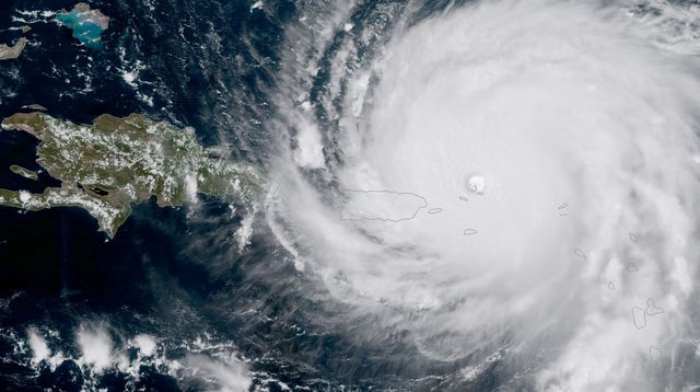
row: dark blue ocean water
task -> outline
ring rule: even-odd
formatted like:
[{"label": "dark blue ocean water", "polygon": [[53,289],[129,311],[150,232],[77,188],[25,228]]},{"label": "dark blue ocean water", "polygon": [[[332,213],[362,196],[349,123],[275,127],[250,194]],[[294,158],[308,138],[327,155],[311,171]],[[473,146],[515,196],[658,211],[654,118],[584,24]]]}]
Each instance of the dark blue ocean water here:
[{"label": "dark blue ocean water", "polygon": [[[271,57],[280,38],[280,24],[294,13],[294,6],[281,3],[274,21],[264,14],[251,14],[245,1],[202,2],[160,1],[151,9],[146,1],[90,2],[112,18],[109,30],[102,34],[102,45],[84,46],[67,26],[16,12],[72,9],[73,1],[31,1],[0,2],[0,42],[14,42],[22,33],[6,28],[24,25],[12,20],[12,16],[38,20],[26,36],[32,41],[18,60],[0,62],[0,117],[20,111],[22,106],[36,103],[47,107],[50,115],[78,122],[89,122],[102,112],[121,116],[135,111],[182,126],[193,126],[203,144],[215,144],[223,127],[230,131],[222,112],[242,98],[227,94],[212,94],[212,90],[245,92],[247,102],[256,102],[260,84],[269,83],[269,76],[258,67],[247,46],[252,43],[259,52]],[[207,316],[221,311],[209,296],[227,297],[227,291],[246,279],[239,264],[251,263],[231,253],[231,243],[210,247],[198,242],[212,240],[203,235],[220,226],[231,234],[238,226],[228,207],[213,199],[203,203],[201,223],[187,226],[186,210],[156,207],[152,202],[138,207],[113,241],[107,241],[87,212],[71,207],[31,213],[0,207],[0,295],[10,303],[0,316],[0,327],[23,336],[27,326],[45,326],[60,332],[66,353],[80,356],[73,342],[76,327],[85,320],[106,320],[118,334],[145,333],[167,337],[174,346],[207,331],[223,340],[238,340],[236,320],[216,320]],[[1,390],[33,390],[42,387],[80,389],[81,377],[68,377],[76,366],[70,360],[53,372],[25,368],[11,362],[13,344],[6,335],[0,339],[0,357],[8,358],[0,371]],[[13,163],[35,170],[40,168],[34,163],[36,139],[19,133],[0,133],[0,186],[37,192],[59,183],[43,175],[38,183],[16,176],[7,169]],[[144,368],[137,386],[151,390],[181,390],[173,378],[154,368]],[[138,62],[146,65],[137,90],[122,79],[122,72]],[[126,376],[113,374],[100,381],[113,390],[122,390]],[[208,34],[215,33],[222,37],[220,49],[210,49]],[[254,288],[250,282],[243,287],[265,298],[268,288]],[[225,263],[224,275],[213,277],[211,267]],[[150,101],[139,99],[138,94],[149,95]],[[216,222],[219,215],[227,217],[223,222]],[[180,306],[175,315],[174,302]]]}]

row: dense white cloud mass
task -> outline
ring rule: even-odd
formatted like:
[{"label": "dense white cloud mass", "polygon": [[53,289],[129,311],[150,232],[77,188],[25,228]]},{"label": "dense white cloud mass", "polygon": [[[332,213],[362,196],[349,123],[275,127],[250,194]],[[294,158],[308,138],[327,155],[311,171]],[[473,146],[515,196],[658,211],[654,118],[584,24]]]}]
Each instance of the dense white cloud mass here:
[{"label": "dense white cloud mass", "polygon": [[[507,1],[477,2],[398,30],[367,73],[353,75],[342,113],[337,116],[341,132],[335,147],[342,155],[342,165],[325,166],[320,159],[320,144],[332,139],[304,136],[277,165],[278,179],[268,205],[277,234],[311,273],[317,274],[337,300],[354,304],[364,312],[374,312],[410,331],[423,355],[446,360],[503,351],[531,357],[534,387],[550,391],[654,390],[640,366],[654,356],[670,356],[676,342],[692,337],[687,314],[693,300],[698,261],[697,234],[700,156],[697,132],[700,113],[700,69],[694,42],[682,39],[656,18],[635,16],[627,2]],[[319,188],[304,173],[309,167],[324,170],[337,180],[338,192]],[[287,114],[299,127],[314,127],[304,103]],[[415,195],[419,199],[399,202],[398,195]]]},{"label": "dense white cloud mass", "polygon": [[113,354],[113,342],[108,332],[100,325],[81,325],[77,333],[77,342],[82,354],[82,362],[93,366],[96,372],[100,372],[112,365],[114,361]]},{"label": "dense white cloud mass", "polygon": [[205,375],[215,380],[219,387],[218,392],[244,392],[249,390],[251,383],[250,373],[245,363],[232,356],[225,361],[217,361],[202,355],[191,355],[186,358],[185,363],[197,371],[201,371]]},{"label": "dense white cloud mass", "polygon": [[51,357],[51,351],[48,346],[45,340],[41,335],[39,331],[35,328],[30,328],[27,330],[28,342],[33,355],[32,362],[36,364]]},{"label": "dense white cloud mass", "polygon": [[155,338],[147,334],[139,334],[132,339],[132,342],[135,347],[137,347],[141,355],[148,357],[148,356],[152,356],[156,353],[157,347],[157,343]]}]

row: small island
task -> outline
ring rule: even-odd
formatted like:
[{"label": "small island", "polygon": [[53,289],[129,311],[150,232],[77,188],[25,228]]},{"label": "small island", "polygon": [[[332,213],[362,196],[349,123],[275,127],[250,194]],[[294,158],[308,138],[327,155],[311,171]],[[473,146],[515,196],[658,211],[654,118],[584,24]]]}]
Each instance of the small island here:
[{"label": "small island", "polygon": [[10,171],[17,175],[31,180],[36,181],[39,179],[38,173],[18,165],[13,164],[9,167]]},{"label": "small island", "polygon": [[73,31],[73,37],[77,39],[86,46],[93,49],[101,47],[101,35],[109,26],[110,18],[102,13],[100,10],[90,8],[89,4],[81,2],[76,4],[72,10],[61,12],[56,15],[56,19],[60,24],[64,25]]},{"label": "small island", "polygon": [[45,111],[49,110],[45,107],[41,105],[37,104],[29,104],[31,105],[26,105],[22,106],[22,109],[24,109],[36,111]]},{"label": "small island", "polygon": [[0,60],[8,60],[17,59],[21,54],[25,48],[28,42],[28,39],[24,37],[20,37],[14,45],[0,44]]},{"label": "small island", "polygon": [[79,207],[88,211],[98,222],[99,229],[112,238],[129,216],[133,205],[154,197],[159,206],[178,206],[197,201],[197,193],[206,194],[226,200],[252,203],[262,189],[262,177],[257,169],[250,165],[232,162],[220,157],[216,150],[201,147],[191,129],[180,129],[166,122],[155,122],[138,113],[121,118],[106,114],[100,116],[90,125],[82,125],[54,118],[42,112],[16,113],[2,121],[2,130],[27,132],[38,139],[37,162],[51,176],[61,181],[61,187],[50,187],[40,194],[0,188],[0,205],[36,211],[61,206]]}]

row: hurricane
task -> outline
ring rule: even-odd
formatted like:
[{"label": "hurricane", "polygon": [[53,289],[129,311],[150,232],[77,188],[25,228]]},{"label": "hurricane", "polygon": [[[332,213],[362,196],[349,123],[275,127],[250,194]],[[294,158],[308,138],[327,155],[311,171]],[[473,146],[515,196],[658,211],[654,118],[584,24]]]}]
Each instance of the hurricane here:
[{"label": "hurricane", "polygon": [[307,295],[344,306],[327,321],[365,344],[394,348],[416,359],[452,365],[454,376],[444,390],[474,390],[487,384],[504,390],[579,391],[622,391],[693,390],[700,387],[700,378],[689,370],[698,340],[695,283],[698,262],[700,71],[697,31],[698,6],[680,2],[654,1],[499,0],[467,2],[428,2],[308,5],[297,23],[288,28],[282,66],[271,94],[278,111],[264,123],[272,131],[270,185],[263,205],[267,222],[298,271],[318,287]]}]

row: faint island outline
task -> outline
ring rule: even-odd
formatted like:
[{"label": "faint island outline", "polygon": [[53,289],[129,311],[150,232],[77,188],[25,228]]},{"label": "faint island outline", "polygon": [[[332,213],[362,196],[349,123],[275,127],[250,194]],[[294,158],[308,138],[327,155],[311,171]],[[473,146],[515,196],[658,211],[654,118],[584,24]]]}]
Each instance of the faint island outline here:
[{"label": "faint island outline", "polygon": [[422,205],[415,209],[409,216],[396,219],[378,216],[371,216],[347,217],[347,208],[342,208],[340,215],[340,220],[345,221],[378,221],[392,223],[396,223],[408,221],[415,219],[417,217],[421,210],[426,209],[429,205],[427,198],[416,193],[412,192],[404,192],[388,190],[374,190],[352,189],[340,189],[343,194],[357,193],[374,194],[382,194],[394,196],[407,196],[416,198],[422,200]]}]

